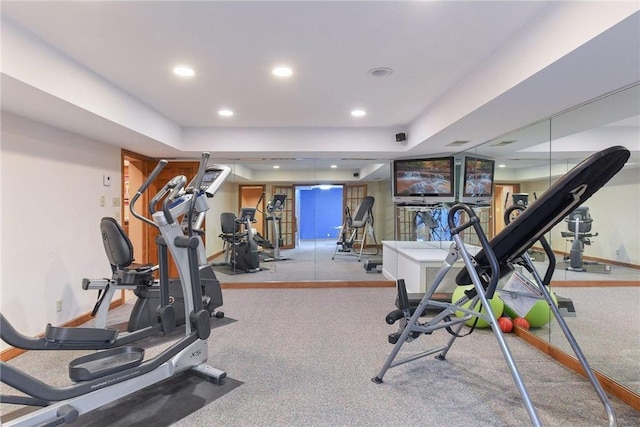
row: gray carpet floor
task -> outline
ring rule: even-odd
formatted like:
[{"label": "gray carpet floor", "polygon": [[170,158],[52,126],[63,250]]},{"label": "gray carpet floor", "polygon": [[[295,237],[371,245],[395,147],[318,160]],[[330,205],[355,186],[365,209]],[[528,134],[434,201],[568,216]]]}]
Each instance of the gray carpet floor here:
[{"label": "gray carpet floor", "polygon": [[[224,291],[226,315],[236,321],[214,329],[209,340],[209,363],[228,372],[229,377],[242,382],[241,386],[173,425],[180,426],[445,426],[527,426],[531,423],[491,331],[478,330],[469,336],[458,340],[444,362],[429,357],[391,369],[379,386],[369,379],[377,374],[392,347],[387,341],[387,334],[396,330],[384,322],[384,316],[393,308],[394,288],[333,288],[328,289],[228,289]],[[543,423],[548,426],[598,426],[607,424],[604,409],[588,382],[512,335],[507,335],[507,340]],[[10,361],[52,384],[68,384],[66,362],[79,352],[29,352]],[[406,345],[402,353],[407,354],[434,346],[448,338],[444,331],[418,339]],[[640,426],[640,413],[613,398],[620,426]],[[114,317],[126,316],[129,305],[115,309]],[[3,404],[2,413],[11,409]]]}]

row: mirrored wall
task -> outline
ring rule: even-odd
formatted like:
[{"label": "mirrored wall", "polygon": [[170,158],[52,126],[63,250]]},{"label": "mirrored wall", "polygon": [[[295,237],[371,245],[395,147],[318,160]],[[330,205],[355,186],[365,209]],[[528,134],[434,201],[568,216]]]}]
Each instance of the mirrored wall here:
[{"label": "mirrored wall", "polygon": [[[389,195],[389,162],[376,159],[290,159],[266,158],[250,160],[215,159],[232,167],[232,174],[221,193],[216,197],[219,202],[207,215],[207,252],[213,258],[220,281],[224,283],[298,283],[314,281],[337,282],[389,282],[378,271],[368,271],[363,267],[370,258],[381,259],[382,240],[393,237],[393,224],[386,224],[385,211],[391,203]],[[235,261],[229,254],[229,231],[234,231],[243,243],[248,232],[252,233],[251,246],[241,243],[242,247],[234,250]],[[236,229],[222,226],[221,215],[236,217]],[[365,215],[360,219],[358,208],[362,208]],[[360,206],[364,200],[370,200],[369,206]],[[243,213],[250,213],[248,221]]]},{"label": "mirrored wall", "polygon": [[[513,203],[531,203],[561,176],[586,157],[606,147],[621,145],[631,150],[632,156],[625,167],[584,205],[588,210],[580,224],[568,219],[557,224],[548,235],[557,263],[552,282],[553,290],[562,304],[562,311],[595,369],[640,394],[640,370],[636,367],[640,356],[640,269],[640,86],[636,84],[567,110],[553,117],[498,137],[482,145],[454,155],[458,169],[465,155],[496,160],[492,200],[478,209],[485,230],[491,238],[504,227],[503,211]],[[398,251],[422,240],[440,248],[448,247],[443,213],[412,207],[399,207],[393,200],[389,159],[286,159],[266,158],[251,160],[217,159],[233,168],[232,175],[207,217],[207,251],[219,265],[217,273],[221,283],[283,283],[324,282],[383,284],[408,271]],[[248,255],[243,262],[247,272],[230,267],[229,251],[225,251],[224,235],[220,218],[223,213],[230,213],[239,219],[234,233],[243,234],[250,230],[257,238],[257,260]],[[533,334],[571,354],[566,340],[553,321],[530,329]],[[359,203],[368,196],[373,197],[373,204],[368,211],[370,218],[354,231],[349,221],[356,219]],[[425,291],[430,269],[416,271],[417,291]],[[544,271],[548,259],[535,247],[532,256]],[[383,261],[390,274],[381,273]],[[243,221],[243,212],[251,215]]]},{"label": "mirrored wall", "polygon": [[[637,362],[640,358],[640,268],[640,96],[640,86],[633,85],[571,109],[547,120],[502,136],[471,151],[475,154],[496,159],[494,199],[491,212],[492,232],[499,231],[503,225],[502,211],[514,202],[531,203],[561,176],[591,154],[611,146],[621,145],[631,150],[631,156],[624,168],[582,206],[561,221],[548,233],[547,238],[555,254],[556,266],[551,286],[569,326],[595,369],[640,395],[640,370]],[[573,353],[563,333],[554,321],[548,322],[548,315],[541,325],[531,328],[531,332],[569,354]],[[531,254],[542,272],[549,262],[540,248],[535,247]]]}]

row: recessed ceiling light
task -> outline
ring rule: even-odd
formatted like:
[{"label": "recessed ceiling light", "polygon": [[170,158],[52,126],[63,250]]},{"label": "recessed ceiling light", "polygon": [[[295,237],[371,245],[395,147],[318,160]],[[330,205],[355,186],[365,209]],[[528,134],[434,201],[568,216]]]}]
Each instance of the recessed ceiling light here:
[{"label": "recessed ceiling light", "polygon": [[291,68],[284,66],[280,66],[273,68],[272,73],[274,76],[279,77],[288,77],[292,76],[293,72]]},{"label": "recessed ceiling light", "polygon": [[366,111],[361,109],[356,109],[351,111],[351,115],[355,117],[362,117],[366,115]]},{"label": "recessed ceiling light", "polygon": [[274,170],[275,169],[279,169],[281,167],[278,165],[273,165]]},{"label": "recessed ceiling light", "polygon": [[335,169],[337,168],[337,165],[330,165],[330,168]]},{"label": "recessed ceiling light", "polygon": [[230,117],[234,115],[234,113],[232,110],[228,109],[222,109],[218,111],[218,115],[219,115],[223,117]]},{"label": "recessed ceiling light", "polygon": [[391,75],[394,71],[390,68],[386,67],[378,67],[372,69],[368,71],[369,74],[375,77],[383,77]]},{"label": "recessed ceiling light", "polygon": [[504,164],[499,164],[498,167],[500,168],[504,168],[507,166]]},{"label": "recessed ceiling light", "polygon": [[195,74],[194,70],[190,67],[184,65],[180,65],[173,68],[173,73],[181,77],[193,77]]}]

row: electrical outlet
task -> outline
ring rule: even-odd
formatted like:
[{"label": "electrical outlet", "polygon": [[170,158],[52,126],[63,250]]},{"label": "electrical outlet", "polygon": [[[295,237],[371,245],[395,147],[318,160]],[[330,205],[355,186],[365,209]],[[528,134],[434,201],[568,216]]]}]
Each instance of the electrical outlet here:
[{"label": "electrical outlet", "polygon": [[616,251],[616,256],[619,256],[620,255],[620,251],[618,248]]},{"label": "electrical outlet", "polygon": [[61,312],[62,310],[62,300],[56,300],[56,312]]},{"label": "electrical outlet", "polygon": [[112,206],[115,207],[119,207],[120,205],[120,198],[118,197],[113,197],[112,200]]}]

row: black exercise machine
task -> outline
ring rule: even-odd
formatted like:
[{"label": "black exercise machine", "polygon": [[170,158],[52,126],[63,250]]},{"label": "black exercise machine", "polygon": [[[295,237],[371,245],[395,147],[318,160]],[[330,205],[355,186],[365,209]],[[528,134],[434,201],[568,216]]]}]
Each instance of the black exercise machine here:
[{"label": "black exercise machine", "polygon": [[[95,327],[102,328],[107,327],[107,318],[111,302],[117,291],[128,289],[133,291],[137,298],[130,315],[126,330],[131,332],[157,324],[157,310],[161,303],[159,282],[153,275],[159,266],[134,264],[134,256],[133,247],[130,240],[120,225],[114,218],[105,217],[101,219],[100,227],[104,248],[112,270],[112,277],[108,279],[83,279],[82,286],[84,290],[98,290],[98,299],[91,314],[95,317]],[[203,305],[213,316],[220,318],[224,317],[224,312],[215,310],[222,305],[222,295],[220,285],[210,264],[200,265],[200,278],[202,287]],[[169,286],[169,301],[175,308],[177,325],[185,324],[184,311],[184,297],[179,279],[170,279]]]},{"label": "black exercise machine", "polygon": [[239,272],[253,273],[261,270],[259,263],[259,253],[257,244],[254,239],[254,235],[252,224],[256,222],[255,217],[256,208],[242,208],[238,218],[235,214],[227,212],[221,214],[221,229],[222,233],[218,236],[223,240],[223,251],[225,254],[225,260],[222,265],[230,266],[232,274]]},{"label": "black exercise machine", "polygon": [[[347,255],[358,256],[358,261],[361,260],[362,255],[379,255],[379,250],[373,226],[374,220],[372,209],[375,199],[371,196],[366,196],[360,202],[356,208],[355,216],[351,217],[351,212],[348,206],[345,207],[345,212],[344,220],[332,259],[333,261],[336,255]],[[372,237],[375,249],[375,253],[363,253],[368,234]],[[359,244],[359,250],[356,254],[354,244]],[[362,232],[362,237],[358,238],[358,232]]]},{"label": "black exercise machine", "polygon": [[[488,300],[494,296],[499,279],[513,271],[518,264],[531,274],[535,283],[563,332],[589,380],[592,384],[606,411],[610,426],[617,425],[615,413],[608,398],[554,302],[547,287],[550,283],[555,267],[553,252],[544,235],[563,219],[567,214],[581,205],[616,174],[624,165],[630,156],[630,151],[618,145],[596,153],[583,161],[552,185],[539,199],[532,203],[489,242],[480,225],[478,218],[472,209],[465,205],[456,205],[449,212],[448,220],[454,241],[442,266],[421,302],[412,314],[409,306],[407,293],[402,280],[398,280],[398,297],[401,308],[388,313],[386,320],[388,324],[401,323],[398,332],[389,336],[389,341],[395,345],[379,372],[372,380],[376,383],[382,383],[386,370],[437,353],[436,359],[444,360],[457,337],[462,337],[461,331],[465,323],[475,317],[486,321],[492,329],[533,425],[540,426],[541,422],[520,375]],[[458,301],[450,302],[439,301],[433,296],[456,261],[462,257],[465,267],[456,275],[457,285],[474,284]],[[447,330],[451,335],[447,344],[395,361],[403,344],[438,330]],[[540,243],[549,257],[549,263],[543,279],[540,275],[526,251],[536,242]],[[465,247],[460,233],[472,228],[481,243],[482,250],[473,257]],[[453,217],[457,211],[465,211],[469,221],[456,226]],[[420,318],[428,310],[436,311],[432,318],[422,323]],[[464,312],[464,317],[452,317],[455,312]],[[508,218],[511,212],[507,211],[504,218]]]},{"label": "black exercise machine", "polygon": [[[12,347],[28,350],[101,350],[75,359],[69,365],[69,376],[73,384],[61,387],[52,386],[5,362],[0,362],[1,381],[22,394],[18,395],[1,394],[0,402],[40,408],[4,423],[4,427],[27,426],[53,426],[72,423],[81,415],[190,369],[219,383],[227,376],[225,372],[207,365],[208,353],[207,340],[211,332],[210,314],[203,306],[199,268],[204,251],[201,238],[193,227],[194,216],[209,209],[205,194],[210,191],[212,197],[231,171],[228,167],[205,168],[210,154],[203,153],[198,173],[191,185],[182,193],[183,177],[177,177],[169,181],[150,201],[150,213],[153,221],[140,216],[160,230],[159,263],[161,306],[158,311],[159,324],[124,335],[113,329],[93,328],[72,328],[47,326],[44,337],[33,338],[22,335],[0,313],[0,338]],[[149,328],[168,335],[175,327],[175,308],[168,302],[168,249],[177,267],[184,297],[184,317],[189,320],[185,325],[183,336],[157,355],[145,360],[143,348],[128,345],[148,335]],[[162,159],[134,197],[139,197],[160,173],[168,161]],[[188,226],[184,229],[177,220],[186,215]]]},{"label": "black exercise machine", "polygon": [[[570,254],[563,259],[571,264],[566,269],[571,271],[586,272],[588,266],[598,265],[598,262],[588,262],[583,259],[584,249],[585,245],[591,245],[591,238],[598,236],[598,233],[592,233],[592,226],[593,220],[589,212],[589,208],[585,206],[580,206],[568,215],[564,220],[567,224],[567,231],[561,232],[561,236],[571,242]],[[610,266],[605,264],[600,272],[610,272]]]}]

